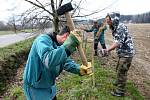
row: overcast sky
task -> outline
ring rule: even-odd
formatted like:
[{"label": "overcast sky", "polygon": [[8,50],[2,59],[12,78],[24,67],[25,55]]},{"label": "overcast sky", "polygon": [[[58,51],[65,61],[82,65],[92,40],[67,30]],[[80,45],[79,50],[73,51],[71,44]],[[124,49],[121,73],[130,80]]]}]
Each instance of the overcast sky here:
[{"label": "overcast sky", "polygon": [[[91,13],[91,12],[96,10],[100,11],[102,9],[106,7],[108,7],[107,9],[100,12],[94,15],[88,17],[94,19],[104,17],[107,13],[111,12],[118,11],[122,14],[124,15],[135,14],[139,14],[144,13],[150,11],[150,0],[83,0],[82,4],[81,2],[81,7],[84,8],[81,12],[83,14],[87,14]],[[23,0],[0,0],[0,20],[7,21],[11,15],[17,15],[23,12],[31,7],[31,5]],[[38,0],[41,1],[47,1],[45,0]],[[72,0],[75,1],[81,1],[79,0]],[[64,0],[67,1],[71,1],[69,0]],[[36,0],[32,0],[30,1],[34,1]],[[112,5],[109,7],[107,6]],[[46,0],[49,1],[51,0]]]}]

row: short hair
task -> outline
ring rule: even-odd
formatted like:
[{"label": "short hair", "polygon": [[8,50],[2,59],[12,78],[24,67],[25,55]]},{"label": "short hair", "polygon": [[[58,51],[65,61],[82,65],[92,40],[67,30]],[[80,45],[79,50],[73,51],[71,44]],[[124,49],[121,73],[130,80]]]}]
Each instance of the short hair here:
[{"label": "short hair", "polygon": [[94,24],[98,24],[98,21],[93,21]]},{"label": "short hair", "polygon": [[58,34],[58,35],[62,35],[67,32],[70,33],[70,28],[68,26],[64,26],[60,31]]},{"label": "short hair", "polygon": [[107,14],[106,18],[107,17],[109,17],[112,22],[112,26],[114,27],[115,30],[117,28],[119,24],[120,14],[119,12],[114,12]]},{"label": "short hair", "polygon": [[107,14],[105,18],[107,18],[108,17],[111,21],[111,18],[109,14]]}]

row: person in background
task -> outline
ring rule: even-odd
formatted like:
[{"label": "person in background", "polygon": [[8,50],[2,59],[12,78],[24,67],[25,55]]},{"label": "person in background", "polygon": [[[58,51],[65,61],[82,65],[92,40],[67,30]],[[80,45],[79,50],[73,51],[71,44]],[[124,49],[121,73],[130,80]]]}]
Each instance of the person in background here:
[{"label": "person in background", "polygon": [[41,100],[42,98],[45,100],[56,100],[56,86],[55,81],[56,79],[63,70],[65,70],[72,73],[80,75],[87,75],[91,73],[92,73],[91,64],[92,63],[88,62],[88,66],[81,65],[77,64],[71,59],[69,57],[75,50],[76,52],[76,47],[79,45],[80,41],[79,41],[77,36],[73,35],[77,31],[72,31],[72,33],[70,33],[70,30],[68,26],[65,26],[56,36],[53,32],[53,34],[43,34],[38,36],[34,41],[32,45],[24,71],[23,77],[24,83],[24,92],[27,100]]},{"label": "person in background", "polygon": [[106,24],[106,20],[104,18],[103,22],[100,23],[100,25],[99,29],[96,34],[96,37],[98,38],[98,42],[99,40],[102,48],[102,49],[106,49],[105,38],[105,31],[107,28]]},{"label": "person in background", "polygon": [[[97,56],[98,43],[100,42],[102,48],[105,49],[106,49],[105,41],[104,36],[104,32],[106,29],[106,27],[103,28],[102,31],[99,31],[99,29],[102,25],[103,24],[99,25],[97,21],[94,21],[93,23],[93,27],[92,25],[91,29],[87,30],[89,29],[83,29],[84,31],[89,32],[94,32],[94,48],[95,54],[93,55]],[[97,32],[100,32],[98,36],[97,33]]]},{"label": "person in background", "polygon": [[114,96],[116,96],[120,97],[125,95],[125,90],[126,92],[125,88],[127,80],[127,73],[131,65],[132,60],[135,53],[134,45],[133,40],[129,32],[128,33],[128,28],[123,23],[119,23],[120,13],[116,13],[118,12],[110,14],[109,13],[106,17],[106,20],[109,26],[112,31],[113,40],[114,40],[113,44],[107,49],[105,49],[105,53],[108,53],[115,49],[116,49],[117,54],[119,58],[118,61],[116,68],[117,70],[117,78],[115,82],[112,84],[116,86],[116,88],[110,93]]}]

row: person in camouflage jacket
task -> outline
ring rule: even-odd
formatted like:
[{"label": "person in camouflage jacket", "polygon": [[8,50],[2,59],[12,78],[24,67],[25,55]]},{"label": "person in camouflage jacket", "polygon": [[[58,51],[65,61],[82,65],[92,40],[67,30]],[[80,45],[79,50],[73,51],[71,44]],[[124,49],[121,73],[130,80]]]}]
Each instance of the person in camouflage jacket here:
[{"label": "person in camouflage jacket", "polygon": [[118,61],[116,68],[117,74],[117,78],[115,82],[112,84],[116,86],[116,89],[115,89],[110,93],[114,96],[120,96],[118,97],[124,96],[125,92],[125,88],[127,79],[127,73],[129,69],[129,68],[131,65],[132,59],[135,53],[134,46],[134,44],[131,36],[129,32],[128,33],[128,28],[123,23],[119,23],[120,13],[111,13],[113,14],[108,14],[106,19],[110,29],[112,30],[112,34],[114,42],[113,43],[108,49],[105,49],[105,53],[107,53],[115,49],[116,49],[117,54],[119,58]]}]

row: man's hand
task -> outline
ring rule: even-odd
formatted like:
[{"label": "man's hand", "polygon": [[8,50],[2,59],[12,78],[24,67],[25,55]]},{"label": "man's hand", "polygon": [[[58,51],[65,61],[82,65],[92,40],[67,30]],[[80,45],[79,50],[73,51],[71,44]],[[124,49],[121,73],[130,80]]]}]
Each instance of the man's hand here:
[{"label": "man's hand", "polygon": [[93,73],[92,69],[91,62],[88,62],[88,66],[82,65],[80,67],[80,75],[89,75]]}]

